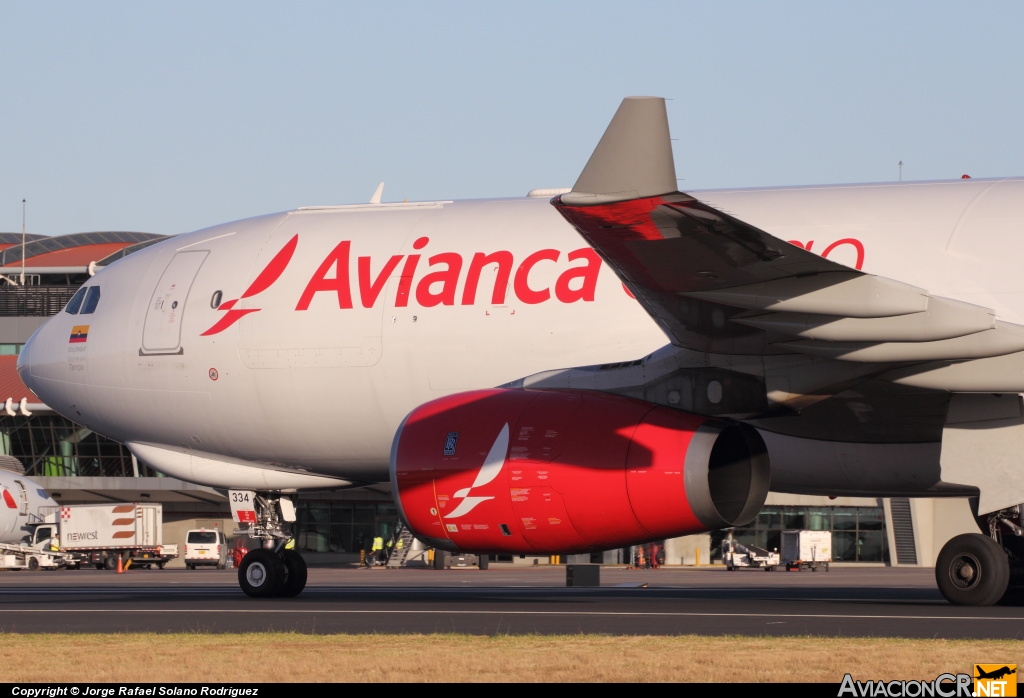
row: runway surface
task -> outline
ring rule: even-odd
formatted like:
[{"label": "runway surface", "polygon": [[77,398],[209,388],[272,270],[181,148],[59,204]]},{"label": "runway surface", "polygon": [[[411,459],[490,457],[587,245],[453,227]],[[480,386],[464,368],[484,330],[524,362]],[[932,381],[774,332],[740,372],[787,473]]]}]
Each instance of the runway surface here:
[{"label": "runway surface", "polygon": [[296,599],[249,599],[238,589],[235,570],[131,570],[121,576],[109,571],[0,572],[0,633],[72,632],[204,632],[292,631],[303,633],[392,633],[549,634],[674,635],[681,634],[796,635],[1024,639],[1024,607],[967,608],[948,605],[936,590],[932,569],[833,567],[831,572],[739,570],[730,573],[720,567],[637,570],[602,568],[600,588],[566,588],[564,567],[493,566],[488,571],[466,570],[310,568],[307,590]]}]

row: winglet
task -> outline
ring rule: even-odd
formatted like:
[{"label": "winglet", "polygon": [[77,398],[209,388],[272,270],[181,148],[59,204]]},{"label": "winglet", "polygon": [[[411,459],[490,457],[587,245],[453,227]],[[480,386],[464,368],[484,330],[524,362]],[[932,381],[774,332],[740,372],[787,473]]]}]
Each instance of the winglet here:
[{"label": "winglet", "polygon": [[370,200],[369,203],[374,204],[380,204],[383,190],[384,186],[384,181],[380,182]]},{"label": "winglet", "polygon": [[603,204],[677,192],[676,177],[664,98],[652,97],[628,97],[624,99],[571,192],[561,195],[562,202],[569,205]]}]

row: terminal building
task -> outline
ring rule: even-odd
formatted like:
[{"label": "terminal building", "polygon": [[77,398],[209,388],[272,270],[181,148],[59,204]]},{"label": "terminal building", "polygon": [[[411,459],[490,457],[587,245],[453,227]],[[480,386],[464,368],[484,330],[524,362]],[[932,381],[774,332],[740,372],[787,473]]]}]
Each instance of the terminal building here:
[{"label": "terminal building", "polygon": [[[59,503],[159,502],[163,505],[165,542],[183,544],[187,529],[219,528],[231,536],[233,528],[225,492],[165,477],[134,457],[128,449],[55,413],[21,383],[15,368],[20,347],[47,318],[61,311],[78,288],[98,269],[164,237],[135,232],[94,232],[52,237],[0,234],[0,452],[21,462],[26,475],[39,482]],[[765,506],[750,525],[733,530],[735,540],[768,549],[779,548],[781,532],[786,529],[831,530],[835,562],[883,565],[932,566],[943,544],[957,534],[978,531],[966,499],[834,498],[770,493]],[[356,561],[367,540],[379,534],[391,535],[399,521],[387,486],[300,495],[297,502],[296,545],[311,564]],[[718,531],[664,542],[665,564],[704,564],[715,561],[724,532]],[[632,561],[632,551],[624,549],[593,556],[592,561],[623,564]],[[497,562],[519,562],[515,557],[498,557]]]}]

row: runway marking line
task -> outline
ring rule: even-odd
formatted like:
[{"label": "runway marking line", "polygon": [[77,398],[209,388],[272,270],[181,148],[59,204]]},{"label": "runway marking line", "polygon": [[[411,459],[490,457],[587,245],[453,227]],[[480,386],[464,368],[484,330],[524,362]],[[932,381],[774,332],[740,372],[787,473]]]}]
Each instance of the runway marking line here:
[{"label": "runway marking line", "polygon": [[397,610],[325,609],[321,610],[305,609],[261,609],[241,610],[219,609],[19,609],[5,608],[4,613],[165,613],[175,614],[190,613],[215,614],[314,614],[439,615],[504,615],[527,616],[637,616],[672,617],[769,618],[810,619],[915,620],[937,620],[1006,621],[1019,622],[1023,619],[1019,617],[954,616],[874,615],[830,614],[779,614],[735,613],[578,611],[518,611],[456,610]]}]

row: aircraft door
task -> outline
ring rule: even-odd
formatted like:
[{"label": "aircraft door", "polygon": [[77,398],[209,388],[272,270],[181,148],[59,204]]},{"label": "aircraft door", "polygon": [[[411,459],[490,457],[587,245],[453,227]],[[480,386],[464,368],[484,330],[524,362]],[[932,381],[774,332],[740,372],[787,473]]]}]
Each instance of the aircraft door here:
[{"label": "aircraft door", "polygon": [[181,339],[181,325],[188,294],[199,270],[209,253],[205,250],[196,250],[177,253],[165,269],[157,284],[148,307],[144,327],[141,354],[182,354]]},{"label": "aircraft door", "polygon": [[27,490],[23,483],[19,480],[14,480],[18,488],[18,492],[19,516],[27,516],[28,512],[28,495]]}]

